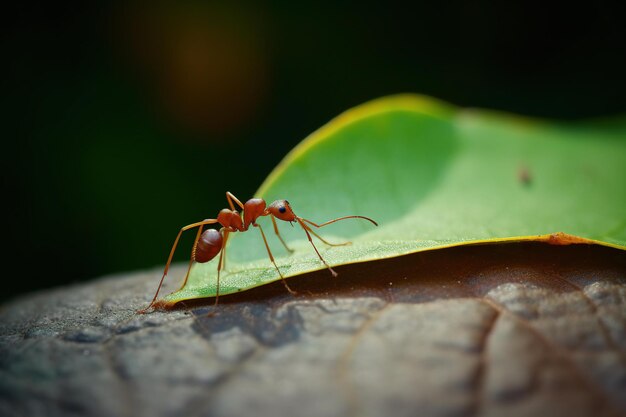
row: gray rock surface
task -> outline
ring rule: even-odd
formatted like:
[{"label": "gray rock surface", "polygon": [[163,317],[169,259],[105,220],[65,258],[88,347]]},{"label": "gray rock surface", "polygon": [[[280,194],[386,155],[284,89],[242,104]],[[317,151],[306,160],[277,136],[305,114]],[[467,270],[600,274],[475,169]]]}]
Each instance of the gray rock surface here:
[{"label": "gray rock surface", "polygon": [[[593,247],[552,247],[541,243],[461,248],[338,268],[340,275],[336,280],[321,272],[291,279],[300,295],[292,297],[279,283],[223,299],[213,316],[211,302],[137,316],[134,311],[146,305],[160,277],[160,270],[108,277],[90,283],[28,295],[4,305],[0,313],[0,416],[313,416],[317,417],[354,416],[611,416],[626,415],[626,259],[622,251]],[[181,268],[173,269],[172,276],[182,276]]]}]

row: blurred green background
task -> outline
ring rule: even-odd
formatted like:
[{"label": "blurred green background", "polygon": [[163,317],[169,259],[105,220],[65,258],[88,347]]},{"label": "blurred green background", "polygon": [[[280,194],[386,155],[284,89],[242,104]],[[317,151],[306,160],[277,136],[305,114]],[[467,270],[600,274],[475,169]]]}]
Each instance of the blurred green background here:
[{"label": "blurred green background", "polygon": [[[484,107],[549,118],[576,119],[621,114],[626,110],[626,60],[624,19],[615,4],[604,1],[564,7],[537,2],[494,3],[482,1],[459,3],[416,2],[411,9],[393,3],[363,2],[97,2],[32,2],[4,11],[2,98],[5,206],[5,299],[20,292],[90,279],[105,274],[163,265],[175,234],[181,225],[213,216],[226,205],[224,194],[228,189],[244,200],[251,196],[269,172],[295,144],[340,112],[370,99],[399,92],[427,94],[463,106]],[[177,259],[188,258],[187,246]]]}]

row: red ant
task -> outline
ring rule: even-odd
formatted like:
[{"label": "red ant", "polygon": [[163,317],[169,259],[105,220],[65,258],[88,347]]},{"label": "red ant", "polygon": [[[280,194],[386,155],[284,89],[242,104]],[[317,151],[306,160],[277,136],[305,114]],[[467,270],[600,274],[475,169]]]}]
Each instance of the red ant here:
[{"label": "red ant", "polygon": [[[230,233],[247,231],[252,226],[259,229],[269,256],[287,290],[291,293],[296,294],[287,284],[275,261],[262,228],[256,221],[260,217],[269,215],[272,221],[275,233],[287,251],[293,252],[284,241],[279,232],[275,218],[292,223],[297,222],[305,232],[309,241],[320,259],[335,278],[338,274],[327,264],[312,241],[311,234],[329,246],[341,246],[350,244],[352,242],[346,242],[339,244],[333,244],[328,242],[312,230],[309,225],[319,228],[344,219],[353,218],[359,218],[367,220],[377,226],[376,222],[368,217],[354,215],[341,217],[319,224],[295,215],[287,200],[276,200],[267,207],[264,199],[254,197],[243,204],[230,192],[226,192],[226,196],[230,209],[225,208],[220,211],[216,219],[208,219],[187,225],[181,228],[174,242],[162,277],[156,292],[150,304],[144,309],[138,311],[141,315],[154,305],[170,266],[176,248],[183,232],[192,228],[199,227],[194,243],[184,283],[187,281],[193,262],[205,263],[220,255],[218,263],[216,293],[214,306],[218,303],[220,280],[220,273],[224,266],[226,244]],[[203,226],[218,223],[223,227],[219,230],[211,229],[202,232]],[[241,215],[235,208],[234,202],[242,209]]]}]

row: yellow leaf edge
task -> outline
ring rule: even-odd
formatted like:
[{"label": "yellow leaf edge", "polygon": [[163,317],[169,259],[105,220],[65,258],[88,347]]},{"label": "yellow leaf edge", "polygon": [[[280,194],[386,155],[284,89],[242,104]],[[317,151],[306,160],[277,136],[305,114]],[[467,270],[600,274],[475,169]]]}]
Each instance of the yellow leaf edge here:
[{"label": "yellow leaf edge", "polygon": [[[599,245],[622,250],[626,250],[626,246],[618,245],[591,239],[583,238],[562,232],[557,232],[549,234],[499,238],[459,242],[450,244],[417,249],[413,251],[401,254],[396,254],[368,260],[362,260],[351,262],[344,262],[340,266],[395,258],[421,252],[431,251],[463,246],[517,243],[530,242],[540,242],[558,246],[563,246],[577,244]],[[184,284],[180,289],[157,301],[154,306],[160,309],[170,309],[175,307],[178,303],[196,299],[211,298],[213,297],[195,296],[174,297],[175,295],[183,289]],[[220,292],[220,296],[225,296],[246,291],[280,280],[277,276],[276,279],[234,291],[228,291]],[[318,267],[310,270],[311,271],[292,274],[284,274],[285,279],[308,273],[326,269],[323,264]]]}]

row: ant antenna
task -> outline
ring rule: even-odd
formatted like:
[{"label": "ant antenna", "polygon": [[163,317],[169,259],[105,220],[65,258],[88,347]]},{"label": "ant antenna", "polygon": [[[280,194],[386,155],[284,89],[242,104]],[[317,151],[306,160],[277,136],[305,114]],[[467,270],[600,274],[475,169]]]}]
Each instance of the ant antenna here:
[{"label": "ant antenna", "polygon": [[343,220],[353,218],[358,218],[368,220],[376,226],[379,226],[375,221],[370,218],[363,216],[352,215],[350,216],[346,216],[327,221],[321,224],[317,224],[309,220],[296,216],[295,217],[296,221],[298,222],[305,232],[309,241],[313,247],[320,260],[324,263],[334,277],[337,277],[337,272],[328,265],[328,264],[323,258],[315,245],[312,240],[311,233],[317,237],[323,242],[332,246],[340,246],[344,245],[351,244],[351,242],[345,242],[341,244],[331,244],[326,241],[317,235],[305,222],[317,228],[320,228],[333,223]]}]

